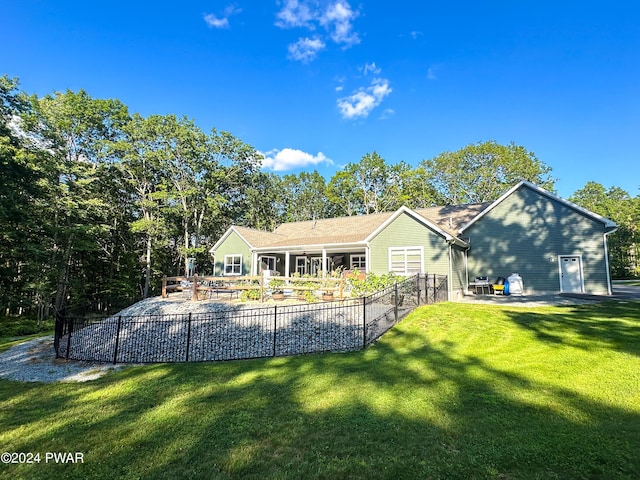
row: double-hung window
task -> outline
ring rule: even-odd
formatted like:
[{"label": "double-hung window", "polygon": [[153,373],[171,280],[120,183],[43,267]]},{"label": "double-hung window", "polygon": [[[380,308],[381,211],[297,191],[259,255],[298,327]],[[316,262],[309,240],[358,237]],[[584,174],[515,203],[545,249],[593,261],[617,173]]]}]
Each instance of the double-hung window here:
[{"label": "double-hung window", "polygon": [[242,255],[225,255],[224,260],[224,275],[242,275]]},{"label": "double-hung window", "polygon": [[401,275],[411,275],[423,272],[423,249],[422,245],[417,247],[389,247],[389,271]]}]

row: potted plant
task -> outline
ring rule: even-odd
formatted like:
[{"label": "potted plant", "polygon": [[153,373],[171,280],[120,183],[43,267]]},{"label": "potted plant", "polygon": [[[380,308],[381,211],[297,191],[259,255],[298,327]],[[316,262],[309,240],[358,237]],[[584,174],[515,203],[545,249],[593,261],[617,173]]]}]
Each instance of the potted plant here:
[{"label": "potted plant", "polygon": [[284,292],[283,288],[286,282],[282,279],[277,278],[273,278],[269,280],[268,286],[271,290],[271,296],[273,300],[280,300],[278,301],[284,300]]},{"label": "potted plant", "polygon": [[334,293],[333,290],[324,290],[322,294],[322,300],[325,301],[333,301],[334,297]]}]

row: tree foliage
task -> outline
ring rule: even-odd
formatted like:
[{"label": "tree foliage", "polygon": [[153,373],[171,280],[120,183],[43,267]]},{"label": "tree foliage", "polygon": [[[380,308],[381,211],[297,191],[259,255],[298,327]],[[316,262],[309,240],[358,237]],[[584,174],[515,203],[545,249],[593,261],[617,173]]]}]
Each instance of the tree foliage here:
[{"label": "tree foliage", "polygon": [[502,194],[520,180],[527,180],[552,192],[555,180],[550,177],[551,168],[538,159],[533,152],[528,151],[523,147],[511,143],[505,146],[492,141],[468,145],[456,152],[445,152],[421,163],[428,174],[427,178],[439,194],[445,204],[455,204],[478,203],[496,200]]},{"label": "tree foliage", "polygon": [[[403,205],[413,208],[493,200],[518,181],[524,179],[553,190],[550,168],[523,147],[486,142],[443,153],[414,167],[402,161],[390,163],[373,150],[326,179],[317,171],[280,176],[261,170],[262,156],[251,146],[230,133],[213,129],[207,135],[188,117],[130,114],[126,105],[115,99],[94,99],[84,90],[59,92],[39,98],[20,91],[18,80],[0,76],[0,305],[5,315],[31,313],[42,319],[58,309],[85,303],[107,307],[113,298],[142,297],[158,292],[161,274],[184,274],[188,258],[195,258],[198,273],[210,272],[209,248],[232,223],[270,231],[282,222],[308,220],[346,215],[364,215],[394,210]],[[614,275],[637,274],[640,201],[615,187],[608,190],[592,181],[574,195],[573,201],[616,221],[621,227],[610,239]]]},{"label": "tree foliage", "polygon": [[591,181],[587,183],[584,187],[573,194],[570,200],[579,205],[614,221],[618,224],[618,228],[609,238],[610,263],[613,276],[620,278],[640,276],[640,197],[632,198],[629,193],[618,187],[612,187],[607,189],[599,183]]}]

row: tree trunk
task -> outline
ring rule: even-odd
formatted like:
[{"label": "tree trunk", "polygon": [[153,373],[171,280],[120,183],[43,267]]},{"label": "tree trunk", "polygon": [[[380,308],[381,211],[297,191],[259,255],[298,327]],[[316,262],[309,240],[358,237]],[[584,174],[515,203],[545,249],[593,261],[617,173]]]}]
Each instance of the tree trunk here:
[{"label": "tree trunk", "polygon": [[145,281],[143,294],[143,298],[146,299],[149,294],[150,283],[151,277],[151,258],[152,242],[152,238],[151,234],[148,234],[147,237],[146,248]]}]

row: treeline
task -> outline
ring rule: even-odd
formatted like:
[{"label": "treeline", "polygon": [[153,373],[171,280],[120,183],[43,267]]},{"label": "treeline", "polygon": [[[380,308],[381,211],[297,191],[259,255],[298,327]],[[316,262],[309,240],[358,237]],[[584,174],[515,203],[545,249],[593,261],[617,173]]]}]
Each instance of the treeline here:
[{"label": "treeline", "polygon": [[[197,270],[204,273],[212,271],[208,249],[232,223],[271,231],[282,222],[347,215],[362,215],[399,208],[492,201],[521,178],[553,190],[551,169],[523,147],[486,142],[470,145],[456,152],[445,152],[414,167],[402,162],[390,164],[374,151],[347,165],[328,180],[317,172],[281,176],[261,171],[262,157],[254,148],[226,131],[203,132],[191,119],[169,115],[139,116],[118,100],[94,99],[81,89],[39,97],[20,92],[18,80],[0,76],[0,236],[0,307],[5,315],[30,313],[42,319],[65,307],[89,302],[107,305],[112,299],[141,298],[158,292],[161,274],[183,274],[189,258],[196,258]],[[616,191],[629,205],[624,241],[620,247],[621,269],[628,273],[629,245],[635,245],[638,221],[638,200]],[[576,201],[619,222],[618,211],[596,198],[601,192],[589,184]]]}]

